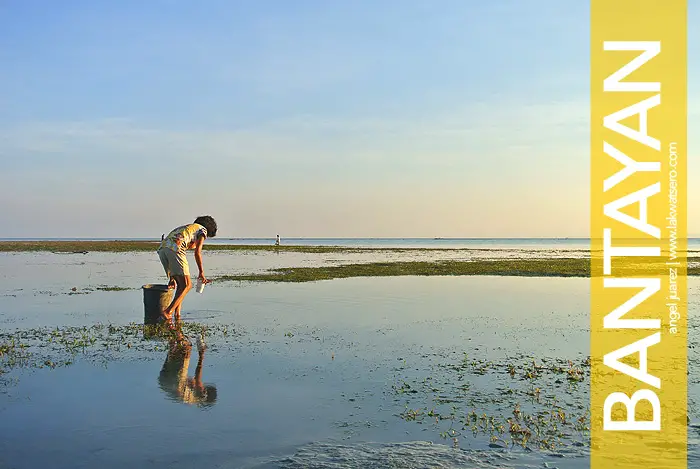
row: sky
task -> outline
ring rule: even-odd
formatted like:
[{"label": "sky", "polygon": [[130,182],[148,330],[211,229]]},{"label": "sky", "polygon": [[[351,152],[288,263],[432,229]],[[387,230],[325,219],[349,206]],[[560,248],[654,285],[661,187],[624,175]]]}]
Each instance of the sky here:
[{"label": "sky", "polygon": [[[336,2],[303,0],[231,1],[123,0],[119,2],[8,0],[0,4],[0,215],[4,221],[0,237],[156,237],[205,213],[217,218],[220,237],[416,237],[587,237],[589,233],[589,2],[552,0],[439,1],[363,0]],[[700,7],[689,1],[689,183],[700,177]],[[700,205],[700,189],[689,186],[689,234],[700,234],[700,218],[692,210]]]}]

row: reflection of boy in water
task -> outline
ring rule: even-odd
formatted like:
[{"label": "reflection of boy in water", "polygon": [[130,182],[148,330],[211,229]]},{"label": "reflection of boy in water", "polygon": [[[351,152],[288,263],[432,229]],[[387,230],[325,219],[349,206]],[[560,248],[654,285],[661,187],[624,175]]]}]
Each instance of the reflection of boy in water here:
[{"label": "reflection of boy in water", "polygon": [[192,348],[192,344],[188,341],[174,341],[170,342],[170,349],[162,368],[158,380],[160,388],[174,400],[200,406],[209,406],[214,405],[217,395],[216,387],[212,385],[204,385],[201,378],[204,354],[206,347],[202,344],[198,344],[199,357],[194,378],[188,378],[188,370]]}]

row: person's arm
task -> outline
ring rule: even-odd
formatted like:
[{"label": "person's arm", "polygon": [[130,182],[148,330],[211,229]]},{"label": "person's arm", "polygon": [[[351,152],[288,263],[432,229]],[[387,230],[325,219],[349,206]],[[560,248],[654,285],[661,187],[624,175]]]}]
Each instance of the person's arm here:
[{"label": "person's arm", "polygon": [[208,283],[204,273],[202,262],[202,257],[201,253],[204,241],[206,236],[198,236],[195,246],[195,253],[194,251],[195,258],[199,271],[198,278],[202,279],[203,283]]}]

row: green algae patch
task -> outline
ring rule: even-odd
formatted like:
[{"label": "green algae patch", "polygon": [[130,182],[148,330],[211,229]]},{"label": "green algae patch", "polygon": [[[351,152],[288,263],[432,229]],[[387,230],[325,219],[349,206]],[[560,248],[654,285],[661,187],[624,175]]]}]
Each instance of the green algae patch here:
[{"label": "green algae patch", "polygon": [[42,252],[65,253],[86,254],[89,252],[124,252],[155,251],[159,244],[158,242],[142,241],[116,241],[6,241],[0,242],[0,252]]},{"label": "green algae patch", "polygon": [[[528,277],[590,277],[590,258],[558,258],[550,259],[528,258],[522,259],[478,260],[470,261],[408,261],[357,263],[329,266],[281,268],[261,273],[249,274],[223,275],[211,279],[217,281],[278,282],[308,282],[357,277],[422,276],[505,276]],[[625,273],[632,277],[645,272],[631,265]],[[700,267],[688,267],[688,276],[700,276]]]},{"label": "green algae patch", "polygon": [[459,261],[435,261],[383,262],[348,264],[335,266],[303,267],[275,269],[264,273],[256,274],[224,275],[212,279],[218,281],[262,281],[285,282],[304,282],[357,277],[416,276],[470,276],[474,275],[548,277],[588,277],[590,272],[590,261],[586,259],[564,259],[522,259]]},{"label": "green algae patch", "polygon": [[558,451],[567,447],[584,447],[588,445],[590,430],[590,411],[588,403],[588,381],[590,377],[590,359],[580,357],[574,360],[517,356],[494,361],[473,358],[465,353],[461,360],[446,360],[437,362],[418,376],[412,371],[402,378],[401,373],[413,368],[408,364],[400,370],[391,392],[396,402],[404,404],[404,411],[397,416],[407,422],[415,422],[438,433],[442,438],[452,440],[456,446],[467,437],[487,437],[492,448],[511,448],[518,446],[531,450]]},{"label": "green algae patch", "polygon": [[173,340],[189,339],[199,336],[217,340],[223,344],[242,335],[240,329],[233,325],[207,325],[191,322],[182,322],[179,327],[174,329],[161,325],[146,325],[134,323],[123,325],[99,324],[88,326],[56,327],[52,328],[44,327],[17,330],[10,332],[0,332],[0,375],[19,368],[53,368],[70,365],[77,359],[103,363],[124,358],[130,353],[157,352],[167,350]]}]

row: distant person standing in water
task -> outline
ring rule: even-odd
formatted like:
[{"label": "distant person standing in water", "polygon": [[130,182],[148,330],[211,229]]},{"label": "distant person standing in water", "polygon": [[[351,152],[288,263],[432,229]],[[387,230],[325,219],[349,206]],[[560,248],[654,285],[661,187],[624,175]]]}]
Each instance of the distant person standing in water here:
[{"label": "distant person standing in water", "polygon": [[280,244],[280,235],[278,234],[277,233],[275,245],[279,246]]},{"label": "distant person standing in water", "polygon": [[217,222],[210,216],[200,216],[191,224],[184,225],[174,229],[163,239],[157,251],[162,264],[169,279],[168,288],[177,288],[172,303],[162,313],[162,319],[170,321],[174,315],[176,320],[180,319],[181,305],[186,295],[192,287],[186,253],[190,249],[195,249],[195,258],[199,271],[198,278],[204,283],[208,283],[203,270],[201,251],[205,239],[215,237],[217,232]]}]

